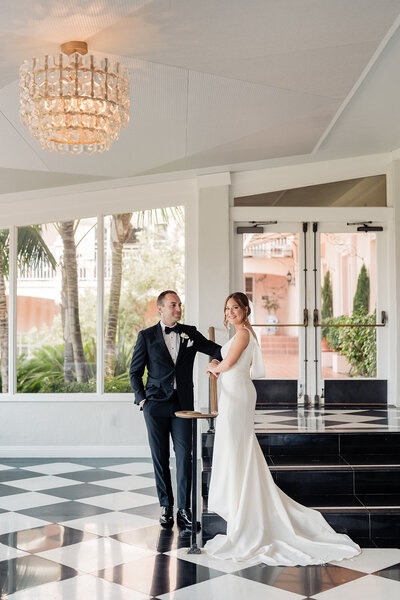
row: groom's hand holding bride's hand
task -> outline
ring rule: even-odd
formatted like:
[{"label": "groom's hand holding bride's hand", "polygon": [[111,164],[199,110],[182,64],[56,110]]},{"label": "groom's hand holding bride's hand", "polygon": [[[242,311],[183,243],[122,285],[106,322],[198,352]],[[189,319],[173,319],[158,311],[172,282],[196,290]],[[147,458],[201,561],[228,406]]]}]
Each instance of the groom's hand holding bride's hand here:
[{"label": "groom's hand holding bride's hand", "polygon": [[218,360],[214,359],[207,365],[206,370],[208,376],[213,375],[216,379],[219,377],[219,373],[214,373],[214,368],[218,366],[219,362]]}]

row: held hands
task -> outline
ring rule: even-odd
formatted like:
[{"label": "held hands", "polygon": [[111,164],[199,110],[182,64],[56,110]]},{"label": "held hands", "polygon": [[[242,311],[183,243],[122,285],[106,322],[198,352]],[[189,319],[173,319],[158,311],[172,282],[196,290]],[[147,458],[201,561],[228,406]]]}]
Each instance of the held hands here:
[{"label": "held hands", "polygon": [[143,408],[143,406],[145,403],[147,399],[142,400],[139,404],[139,407],[142,408]]},{"label": "held hands", "polygon": [[219,376],[219,373],[215,373],[214,371],[217,366],[218,366],[219,362],[218,360],[214,359],[207,365],[206,370],[206,372],[210,378],[211,374],[216,380]]}]

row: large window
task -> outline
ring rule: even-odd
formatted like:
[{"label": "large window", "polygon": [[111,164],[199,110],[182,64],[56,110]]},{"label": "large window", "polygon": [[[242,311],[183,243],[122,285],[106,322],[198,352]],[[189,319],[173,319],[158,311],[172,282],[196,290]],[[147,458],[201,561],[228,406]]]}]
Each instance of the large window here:
[{"label": "large window", "polygon": [[17,283],[17,391],[21,393],[34,392],[58,393],[96,392],[96,304],[97,292],[96,269],[96,218],[50,223],[42,225],[18,228],[18,248],[21,253],[24,246],[25,261],[19,260]]},{"label": "large window", "polygon": [[[99,393],[103,384],[105,393],[130,393],[129,369],[132,352],[139,330],[157,322],[156,297],[164,289],[175,289],[184,300],[184,211],[182,206],[161,209],[109,215],[99,221],[96,217],[17,227],[14,252],[9,252],[9,230],[0,230],[0,353],[2,392],[13,391],[15,384],[17,393]],[[15,332],[15,339],[8,330],[9,294],[11,298],[16,290],[16,300],[10,305],[16,308],[16,328],[10,326],[10,332]],[[16,383],[9,384],[8,365],[15,362]],[[103,266],[104,280],[97,280],[100,266]],[[12,271],[17,274],[7,282]],[[16,360],[10,362],[9,356],[15,355]],[[97,364],[98,356],[105,359]],[[9,267],[14,260],[14,270]]]},{"label": "large window", "polygon": [[131,391],[129,380],[129,368],[132,351],[139,331],[157,322],[156,299],[161,290],[168,289],[175,289],[183,300],[184,284],[184,220],[182,206],[169,209],[110,215],[104,219],[104,271],[105,275],[104,298],[104,391],[112,393]]},{"label": "large window", "polygon": [[2,229],[0,232],[0,359],[1,393],[7,393],[9,389],[9,383],[8,379],[9,375],[8,370],[9,342],[8,304],[8,290],[9,258],[9,229]]}]

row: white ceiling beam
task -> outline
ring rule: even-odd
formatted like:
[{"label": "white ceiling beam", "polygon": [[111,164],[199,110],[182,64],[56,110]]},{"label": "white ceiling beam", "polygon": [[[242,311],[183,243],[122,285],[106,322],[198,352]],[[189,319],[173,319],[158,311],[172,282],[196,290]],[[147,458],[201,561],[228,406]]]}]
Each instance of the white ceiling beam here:
[{"label": "white ceiling beam", "polygon": [[359,77],[342,103],[331,121],[319,139],[312,151],[313,155],[319,150],[326,139],[355,95],[361,86],[382,54],[389,42],[400,27],[400,14],[393,23],[379,44],[376,50]]}]

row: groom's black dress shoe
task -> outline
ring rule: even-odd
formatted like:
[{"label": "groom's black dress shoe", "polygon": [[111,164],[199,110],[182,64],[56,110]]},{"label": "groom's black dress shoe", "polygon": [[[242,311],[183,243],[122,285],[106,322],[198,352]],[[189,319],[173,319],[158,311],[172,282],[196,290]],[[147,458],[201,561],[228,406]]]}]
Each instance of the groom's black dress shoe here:
[{"label": "groom's black dress shoe", "polygon": [[163,506],[162,509],[161,515],[159,521],[162,527],[168,528],[172,527],[174,522],[173,515],[173,507],[167,506]]},{"label": "groom's black dress shoe", "polygon": [[[190,529],[192,528],[192,517],[190,509],[178,509],[177,514],[177,525],[183,528]],[[197,530],[200,531],[200,524],[201,523],[197,522]]]}]

